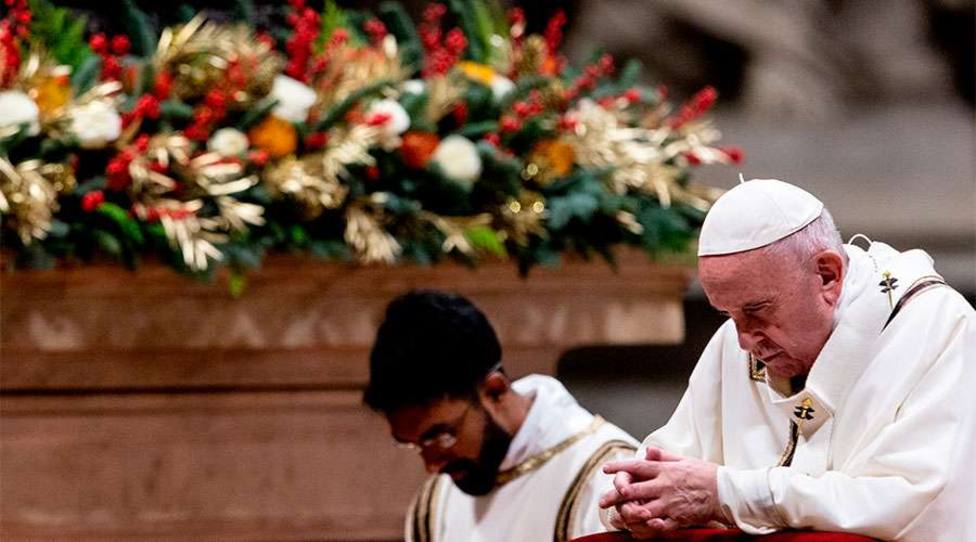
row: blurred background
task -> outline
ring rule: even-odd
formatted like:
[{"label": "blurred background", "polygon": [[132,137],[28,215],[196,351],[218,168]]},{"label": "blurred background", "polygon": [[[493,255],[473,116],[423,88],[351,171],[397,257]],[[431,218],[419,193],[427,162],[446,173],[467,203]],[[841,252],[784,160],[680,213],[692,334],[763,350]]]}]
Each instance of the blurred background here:
[{"label": "blurred background", "polygon": [[[729,189],[739,177],[787,179],[820,197],[832,212],[846,240],[857,232],[900,249],[923,248],[933,256],[937,270],[972,303],[976,297],[976,123],[974,119],[974,2],[965,0],[579,0],[524,3],[531,30],[539,30],[559,8],[568,14],[566,49],[575,64],[599,50],[644,62],[646,83],[667,85],[673,97],[686,97],[707,84],[719,89],[719,103],[713,116],[726,144],[743,148],[746,158],[740,166],[715,166],[699,169],[696,181]],[[20,448],[56,456],[40,461],[70,483],[12,476],[11,460],[24,461],[23,455],[7,455],[6,485],[3,517],[17,525],[47,525],[38,536],[57,540],[63,532],[80,539],[97,535],[77,525],[105,525],[109,532],[124,533],[126,523],[180,522],[194,505],[205,511],[205,519],[245,539],[253,532],[275,533],[278,525],[298,525],[287,538],[317,538],[312,533],[341,531],[367,515],[354,507],[329,510],[349,520],[320,520],[317,502],[303,503],[297,513],[281,503],[303,498],[306,474],[292,468],[321,445],[321,421],[308,412],[333,404],[315,395],[318,389],[272,382],[240,389],[221,383],[192,391],[219,395],[219,405],[189,393],[172,400],[165,383],[139,391],[139,401],[150,401],[142,412],[194,412],[162,437],[186,444],[164,458],[138,457],[138,446],[130,446],[120,468],[87,462],[78,457],[95,457],[116,438],[152,439],[141,424],[131,419],[77,456],[73,443],[104,428],[97,417],[79,427],[56,415],[65,400],[81,405],[83,413],[123,413],[133,394],[122,386],[97,392],[69,385],[84,380],[85,368],[73,363],[69,373],[41,375],[50,382],[66,382],[58,392],[11,387],[9,378],[25,378],[8,351],[4,357],[7,438],[26,424],[47,423],[44,428],[65,428],[71,436],[33,435]],[[721,322],[693,280],[680,298],[685,336],[680,344],[584,346],[556,353],[538,364],[551,367],[583,404],[641,438],[667,420],[704,345]],[[231,463],[258,464],[267,456],[268,469],[252,484],[236,485],[241,508],[211,508],[222,497],[218,490],[181,500],[198,482],[180,469],[196,460],[194,442],[214,446],[238,424],[256,424],[247,441],[261,443],[265,448],[221,449]],[[155,510],[119,519],[93,505],[86,512],[62,517],[47,511],[27,486],[35,481],[52,493],[65,491],[80,502],[103,499],[136,502],[150,494],[161,503]],[[359,475],[362,489],[379,497],[389,494],[394,516],[401,513],[403,493],[383,489],[384,469],[408,469],[420,478],[420,462],[411,458]],[[357,410],[325,438],[338,440],[367,426],[379,443],[386,440],[385,428],[375,417]],[[104,2],[60,2],[90,16],[93,30],[114,32],[120,24]],[[244,412],[272,396],[271,409],[291,416],[285,424],[263,411],[250,418],[209,419],[198,413],[230,407]],[[314,371],[314,351],[298,349],[278,353],[295,359],[294,372]],[[184,291],[200,293],[198,302],[174,306],[173,313],[206,307],[217,296],[198,285]],[[127,280],[115,278],[101,285],[89,283],[87,296],[112,296]],[[178,6],[137,2],[161,22],[175,16]],[[388,525],[370,532],[349,533],[344,539],[396,539]],[[359,400],[354,382],[363,372],[358,368],[340,390],[350,405]],[[227,461],[205,466],[227,478],[252,476],[246,467],[221,472]],[[230,2],[188,3],[189,9],[211,9],[218,19]],[[92,480],[120,480],[122,491],[85,486],[86,475]],[[157,475],[127,482],[120,470],[127,465]],[[168,286],[140,302],[159,303],[182,283],[167,281]],[[499,328],[512,328],[506,310],[485,310]],[[275,298],[253,301],[275,319]],[[226,364],[236,353],[216,349],[208,357]],[[171,370],[187,375],[209,371],[189,363]],[[30,394],[42,396],[27,408],[10,404]],[[288,488],[276,498],[261,491],[266,484]],[[347,8],[371,8],[379,2],[339,2]],[[85,296],[70,305],[84,319]],[[302,446],[291,448],[275,440],[284,434]],[[34,516],[12,515],[12,506],[34,510]],[[334,498],[342,488],[308,490]],[[419,14],[424,2],[405,2],[412,14]],[[258,4],[258,15],[270,13],[270,3]],[[202,530],[183,533],[190,539],[213,531]],[[157,353],[159,364],[180,359]],[[159,536],[181,537],[160,526]],[[255,510],[267,511],[267,518],[248,516]],[[292,287],[296,295],[320,295]],[[247,524],[236,532],[234,517]]]}]

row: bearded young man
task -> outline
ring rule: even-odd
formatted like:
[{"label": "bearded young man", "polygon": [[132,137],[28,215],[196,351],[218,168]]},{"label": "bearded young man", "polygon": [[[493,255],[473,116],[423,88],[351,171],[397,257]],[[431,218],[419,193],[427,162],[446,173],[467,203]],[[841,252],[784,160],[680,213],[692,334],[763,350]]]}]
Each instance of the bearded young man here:
[{"label": "bearded young man", "polygon": [[976,541],[976,411],[976,311],[935,272],[931,258],[921,250],[900,252],[875,241],[866,250],[843,243],[823,203],[798,187],[775,180],[751,180],[732,189],[717,201],[703,223],[699,246],[699,277],[710,304],[730,317],[708,344],[690,379],[688,389],[669,423],[646,438],[635,459],[607,464],[604,472],[615,474],[614,487],[601,499],[609,525],[630,530],[635,538],[646,539],[674,529],[720,521],[757,535],[790,528],[848,532],[884,539],[917,542]]},{"label": "bearded young man", "polygon": [[418,451],[431,477],[422,485],[408,512],[405,528],[406,541],[465,541],[566,540],[603,530],[596,502],[613,480],[599,469],[606,461],[632,457],[638,442],[622,430],[583,409],[556,379],[534,374],[512,382],[501,367],[502,351],[495,333],[485,316],[464,297],[430,291],[407,293],[389,304],[370,356],[370,381],[363,398],[366,404],[386,416],[393,438],[400,446]]}]

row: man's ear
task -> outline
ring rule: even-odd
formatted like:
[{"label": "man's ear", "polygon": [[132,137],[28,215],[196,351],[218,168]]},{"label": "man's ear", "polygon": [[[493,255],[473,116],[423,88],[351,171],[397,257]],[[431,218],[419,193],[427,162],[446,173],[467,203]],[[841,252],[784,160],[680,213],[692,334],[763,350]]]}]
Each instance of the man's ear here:
[{"label": "man's ear", "polygon": [[507,377],[500,371],[494,371],[487,376],[483,382],[481,392],[486,400],[493,402],[498,402],[510,389],[510,383]]},{"label": "man's ear", "polygon": [[840,297],[844,277],[846,270],[843,258],[837,251],[827,249],[817,254],[814,261],[821,285],[820,287],[825,300],[832,305],[836,305]]}]

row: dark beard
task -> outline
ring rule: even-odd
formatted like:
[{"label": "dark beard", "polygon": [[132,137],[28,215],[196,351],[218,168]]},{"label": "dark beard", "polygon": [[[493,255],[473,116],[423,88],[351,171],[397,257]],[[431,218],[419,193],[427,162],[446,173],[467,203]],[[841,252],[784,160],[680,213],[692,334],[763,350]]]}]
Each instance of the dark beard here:
[{"label": "dark beard", "polygon": [[485,423],[483,440],[477,461],[466,459],[458,460],[447,465],[441,472],[448,474],[459,471],[465,474],[453,482],[464,493],[474,496],[484,496],[494,489],[499,468],[506,455],[512,439],[491,417],[487,412],[483,411],[485,415]]}]

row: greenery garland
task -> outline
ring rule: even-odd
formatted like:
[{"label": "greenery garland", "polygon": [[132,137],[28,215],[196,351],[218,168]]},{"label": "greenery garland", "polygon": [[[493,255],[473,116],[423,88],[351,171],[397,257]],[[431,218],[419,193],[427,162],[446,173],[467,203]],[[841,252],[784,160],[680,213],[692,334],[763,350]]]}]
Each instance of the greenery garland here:
[{"label": "greenery garland", "polygon": [[253,25],[254,5],[238,1],[236,22],[218,24],[190,11],[184,23],[157,30],[133,1],[123,2],[129,35],[85,35],[85,21],[43,0],[10,0],[11,9],[0,23],[0,228],[8,264],[47,268],[61,261],[89,261],[107,256],[134,268],[149,254],[182,271],[207,278],[222,264],[238,273],[258,265],[267,251],[298,251],[333,260],[391,264],[403,261],[431,264],[449,257],[474,265],[490,259],[513,258],[524,274],[535,264],[555,264],[564,253],[599,254],[611,261],[613,246],[636,246],[651,254],[686,250],[717,190],[689,183],[689,171],[698,164],[738,162],[738,149],[713,147],[720,135],[703,116],[715,100],[715,90],[706,88],[676,110],[666,102],[666,89],[638,86],[639,66],[631,61],[618,70],[611,56],[599,55],[583,67],[570,67],[559,51],[565,16],[558,12],[541,35],[527,35],[524,13],[488,0],[460,0],[429,5],[416,26],[396,2],[383,3],[375,14],[341,9],[330,0],[320,12],[296,0],[281,8],[281,24]]}]

